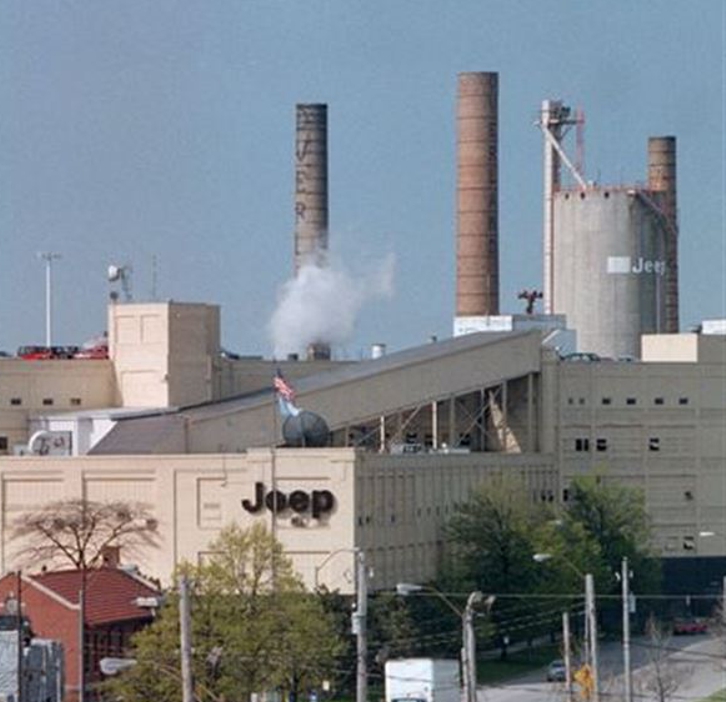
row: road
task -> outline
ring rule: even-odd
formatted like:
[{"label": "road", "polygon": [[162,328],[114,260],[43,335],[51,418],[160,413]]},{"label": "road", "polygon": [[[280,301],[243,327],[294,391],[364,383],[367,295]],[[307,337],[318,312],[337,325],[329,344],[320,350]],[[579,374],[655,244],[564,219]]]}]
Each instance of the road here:
[{"label": "road", "polygon": [[[708,635],[700,635],[688,637],[674,637],[666,642],[667,650],[660,655],[667,658],[661,666],[661,680],[671,676],[678,681],[677,688],[669,698],[674,702],[697,702],[718,690],[726,688],[726,668],[723,657],[723,643]],[[545,670],[541,669],[516,679],[508,684],[496,687],[480,687],[477,692],[477,702],[565,702],[566,698],[564,683],[548,683],[544,681]],[[601,702],[620,700],[623,688],[622,669],[622,650],[619,642],[609,642],[600,644],[599,653]],[[656,699],[655,695],[645,690],[644,684],[655,679],[652,661],[657,656],[649,639],[639,638],[633,640],[631,651],[634,697],[639,702]]]}]

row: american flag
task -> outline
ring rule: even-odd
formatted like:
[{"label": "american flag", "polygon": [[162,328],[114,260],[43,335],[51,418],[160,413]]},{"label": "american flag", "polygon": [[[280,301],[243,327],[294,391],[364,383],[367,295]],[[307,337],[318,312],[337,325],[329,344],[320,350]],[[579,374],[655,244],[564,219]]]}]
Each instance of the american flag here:
[{"label": "american flag", "polygon": [[278,369],[273,381],[273,386],[276,393],[289,403],[294,403],[296,396],[295,390],[284,378]]}]

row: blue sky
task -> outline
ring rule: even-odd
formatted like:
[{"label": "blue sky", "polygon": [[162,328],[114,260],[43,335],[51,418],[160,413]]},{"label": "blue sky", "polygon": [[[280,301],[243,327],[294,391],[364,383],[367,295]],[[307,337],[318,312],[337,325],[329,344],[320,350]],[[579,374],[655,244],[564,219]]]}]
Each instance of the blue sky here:
[{"label": "blue sky", "polygon": [[503,313],[521,310],[518,289],[541,286],[541,136],[533,124],[543,98],[559,98],[586,111],[587,176],[607,184],[645,180],[647,137],[672,133],[678,138],[681,290],[681,318],[684,329],[703,318],[726,317],[726,274],[724,104],[725,9],[722,0],[443,1],[411,0],[194,0],[54,1],[4,0],[0,30],[0,350],[44,341],[44,270],[38,251],[55,251],[63,256],[54,266],[55,342],[76,344],[106,328],[109,263],[132,263],[134,299],[151,299],[155,258],[157,298],[221,304],[223,345],[246,354],[270,354],[269,324],[280,290],[292,271],[294,109],[297,102],[323,102],[329,105],[330,241],[335,254],[356,276],[392,254],[396,260],[394,296],[370,302],[360,313],[353,336],[336,351],[355,359],[374,341],[399,349],[451,334],[454,299],[455,94],[457,72],[494,70],[500,73],[500,240]]}]

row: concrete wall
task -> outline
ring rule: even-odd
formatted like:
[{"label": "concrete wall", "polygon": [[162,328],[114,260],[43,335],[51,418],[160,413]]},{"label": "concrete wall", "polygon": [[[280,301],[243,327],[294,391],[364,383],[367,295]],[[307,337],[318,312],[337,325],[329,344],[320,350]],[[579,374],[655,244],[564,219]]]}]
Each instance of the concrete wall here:
[{"label": "concrete wall", "polygon": [[27,442],[29,419],[35,415],[84,410],[111,406],[114,401],[114,380],[112,363],[104,360],[63,360],[29,361],[13,358],[2,358],[0,362],[0,439],[5,438],[0,447],[0,455],[12,454],[14,445]]},{"label": "concrete wall", "polygon": [[[352,548],[363,547],[375,573],[372,589],[392,588],[401,580],[428,580],[434,576],[442,540],[442,525],[474,488],[507,474],[520,478],[534,501],[552,501],[557,481],[551,458],[540,455],[527,456],[422,454],[405,458],[339,449],[276,450],[262,449],[234,455],[186,455],[124,458],[118,457],[61,459],[47,458],[0,458],[0,486],[4,508],[2,512],[0,566],[5,571],[22,565],[22,544],[10,540],[12,521],[26,510],[37,509],[52,500],[86,495],[93,500],[119,499],[149,503],[158,522],[159,548],[141,550],[122,545],[121,562],[138,564],[143,574],[168,582],[176,563],[183,560],[198,562],[209,552],[209,545],[224,525],[234,522],[246,527],[259,520],[272,529],[309,587],[317,582],[348,593],[354,591]],[[262,483],[267,493],[273,485],[288,496],[294,491],[330,491],[334,497],[334,509],[316,518],[310,510],[280,512],[275,520],[267,508],[251,513],[242,503],[255,507],[257,483]]]},{"label": "concrete wall", "polygon": [[171,303],[119,304],[109,306],[109,350],[115,369],[117,388],[116,405],[128,407],[155,407],[182,406],[212,400],[214,395],[214,375],[219,357],[219,308],[210,304]]},{"label": "concrete wall", "polygon": [[[664,556],[679,557],[704,552],[723,554],[726,535],[726,365],[726,337],[720,337],[710,349],[712,359],[691,363],[560,363],[556,400],[558,435],[557,459],[564,488],[573,477],[599,471],[610,479],[643,489],[655,533],[656,547]],[[701,531],[713,531],[725,537],[706,541],[698,536]],[[693,544],[687,552],[683,548],[684,541]],[[720,347],[720,358],[716,357],[716,346]]]},{"label": "concrete wall", "polygon": [[642,340],[642,360],[649,362],[671,362],[694,363],[698,361],[699,336],[695,334],[661,334],[657,335],[643,335]]}]

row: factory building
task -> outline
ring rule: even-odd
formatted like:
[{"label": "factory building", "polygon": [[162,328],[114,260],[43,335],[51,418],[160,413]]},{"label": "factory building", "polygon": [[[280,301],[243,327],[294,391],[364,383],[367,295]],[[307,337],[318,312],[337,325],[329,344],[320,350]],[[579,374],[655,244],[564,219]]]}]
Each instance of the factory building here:
[{"label": "factory building", "polygon": [[[13,517],[58,498],[121,499],[148,502],[158,522],[160,548],[121,553],[121,560],[166,583],[179,560],[201,561],[223,525],[264,521],[275,534],[307,584],[353,592],[353,550],[362,550],[375,573],[371,589],[389,589],[399,582],[433,579],[446,544],[446,522],[474,491],[500,480],[514,481],[533,502],[566,503],[571,479],[591,472],[641,488],[654,525],[654,549],[681,573],[696,555],[721,566],[726,560],[726,336],[718,323],[704,323],[702,333],[678,334],[678,283],[675,139],[661,136],[649,140],[648,187],[606,187],[588,182],[562,146],[569,127],[583,122],[560,101],[543,102],[540,124],[545,140],[543,291],[522,291],[529,304],[527,315],[500,315],[498,252],[498,73],[463,73],[459,75],[457,113],[457,268],[454,337],[414,348],[351,364],[332,361],[328,339],[314,339],[307,360],[231,359],[220,350],[220,310],[213,305],[177,303],[110,304],[108,360],[0,360],[0,569],[17,568],[22,544],[11,541]],[[327,105],[301,104],[296,113],[294,270],[324,264],[328,242]],[[306,444],[305,429],[291,440],[280,416],[271,383],[278,368],[296,388],[298,405],[318,419],[315,442]],[[563,164],[576,181],[563,185]],[[533,313],[541,296],[545,315]],[[722,534],[720,539],[704,540],[704,533]]]},{"label": "factory building", "polygon": [[[702,532],[726,533],[726,336],[717,334],[656,335],[643,337],[643,362],[565,360],[542,340],[548,333],[536,330],[469,334],[354,364],[317,366],[305,360],[286,364],[301,406],[325,417],[331,433],[326,447],[286,449],[271,388],[275,365],[257,359],[237,361],[239,374],[251,368],[250,391],[209,402],[204,379],[221,388],[220,376],[235,377],[219,368],[209,379],[204,359],[215,341],[198,342],[199,329],[176,330],[187,361],[176,365],[154,335],[110,336],[112,359],[136,358],[135,374],[144,372],[140,359],[146,358],[150,392],[158,383],[175,389],[180,382],[188,404],[34,414],[26,424],[25,441],[40,426],[51,451],[0,458],[0,489],[4,506],[0,538],[0,568],[15,568],[20,545],[8,539],[14,516],[60,497],[140,500],[150,504],[159,522],[160,548],[120,555],[123,561],[137,563],[144,573],[167,581],[177,560],[202,560],[210,542],[225,523],[264,520],[275,532],[308,585],[321,584],[352,591],[350,549],[362,548],[377,572],[373,588],[390,588],[398,581],[432,579],[445,544],[445,522],[474,489],[497,480],[515,480],[533,501],[566,501],[571,477],[592,472],[643,488],[654,525],[654,547],[665,558],[686,560],[693,555],[724,557],[723,539],[701,539]],[[156,312],[162,338],[186,312],[182,303],[111,305],[110,328],[122,317],[125,330],[139,329]],[[26,361],[25,372],[35,388],[63,373],[70,362],[106,380],[105,396],[123,397],[123,372],[101,372],[95,361]],[[265,505],[266,494],[274,488],[285,497],[285,509],[274,516]],[[0,374],[0,398],[6,398],[8,382],[20,393],[14,374]],[[65,437],[65,456],[51,448],[57,436]],[[132,383],[134,403],[144,400]],[[1,359],[0,364],[18,366],[19,360]]]}]

